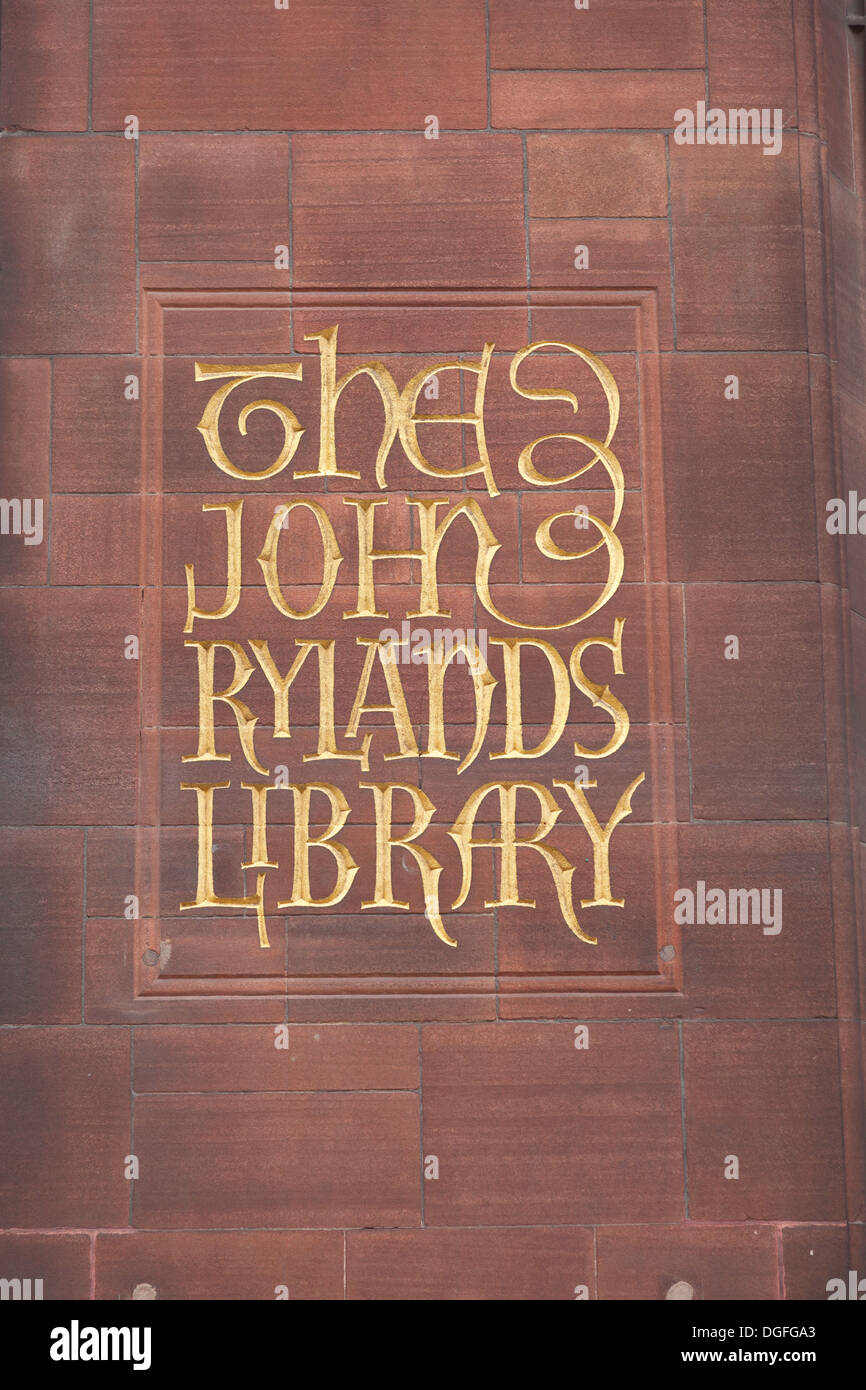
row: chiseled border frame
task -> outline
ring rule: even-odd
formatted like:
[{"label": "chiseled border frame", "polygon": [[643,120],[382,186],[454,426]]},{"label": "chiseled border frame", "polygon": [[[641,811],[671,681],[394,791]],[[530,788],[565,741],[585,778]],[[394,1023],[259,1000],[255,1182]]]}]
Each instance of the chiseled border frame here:
[{"label": "chiseled border frame", "polygon": [[681,931],[674,923],[670,885],[676,883],[677,838],[673,739],[664,750],[655,732],[651,732],[648,777],[652,808],[657,947],[674,946],[673,960],[659,958],[656,972],[619,974],[579,973],[539,976],[510,974],[361,977],[309,976],[161,977],[159,954],[159,731],[161,704],[161,668],[149,655],[162,652],[162,506],[163,316],[166,309],[324,308],[331,316],[340,309],[631,308],[634,313],[639,389],[639,432],[647,620],[650,730],[674,724],[672,623],[662,623],[650,601],[653,585],[668,586],[662,446],[657,289],[405,290],[299,291],[276,287],[281,277],[268,266],[142,266],[141,303],[142,379],[140,580],[143,654],[139,696],[139,764],[135,888],[143,912],[135,927],[131,966],[132,1014],[182,1022],[192,1005],[195,1017],[213,1018],[206,1001],[246,1001],[243,1018],[288,1017],[295,1021],[359,1021],[370,1018],[412,1022],[440,1019],[608,1017],[678,1016],[683,1004]]}]

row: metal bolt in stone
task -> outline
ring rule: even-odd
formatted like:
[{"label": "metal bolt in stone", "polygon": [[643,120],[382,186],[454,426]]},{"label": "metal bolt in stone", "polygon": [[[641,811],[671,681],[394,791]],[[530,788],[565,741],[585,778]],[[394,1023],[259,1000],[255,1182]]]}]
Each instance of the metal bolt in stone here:
[{"label": "metal bolt in stone", "polygon": [[693,1300],[695,1297],[695,1289],[691,1284],[685,1281],[677,1281],[668,1290],[665,1296],[665,1301],[674,1300]]}]

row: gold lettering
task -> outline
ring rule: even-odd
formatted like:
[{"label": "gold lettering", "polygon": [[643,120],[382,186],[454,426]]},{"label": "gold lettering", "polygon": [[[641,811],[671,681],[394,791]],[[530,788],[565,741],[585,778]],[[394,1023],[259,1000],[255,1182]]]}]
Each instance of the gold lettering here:
[{"label": "gold lettering", "polygon": [[[350,807],[343,793],[337,787],[327,784],[293,785],[291,789],[294,799],[294,858],[292,894],[288,900],[278,902],[278,908],[301,906],[317,907],[333,905],[346,896],[359,869],[347,847],[333,838],[342,828],[350,813]],[[309,871],[309,855],[311,848],[317,846],[327,850],[335,859],[337,866],[337,878],[333,890],[323,898],[312,898]],[[317,837],[310,834],[310,803],[313,791],[321,792],[330,803],[330,819],[327,829]]]},{"label": "gold lettering", "polygon": [[[573,933],[588,944],[597,944],[597,940],[584,932],[577,921],[572,904],[571,883],[575,869],[558,849],[543,843],[545,836],[550,833],[561,811],[549,789],[536,782],[513,782],[509,783],[488,783],[472,792],[448,834],[456,843],[460,854],[463,874],[461,890],[452,907],[457,908],[464,903],[471,887],[473,849],[492,846],[501,849],[499,899],[484,902],[486,907],[515,906],[536,907],[535,900],[523,900],[519,898],[516,855],[519,848],[533,849],[543,857],[553,879],[562,916]],[[519,840],[516,835],[516,793],[519,788],[534,792],[542,809],[538,828],[528,837]],[[490,839],[474,839],[472,832],[481,802],[493,791],[498,793],[500,836]]]},{"label": "gold lettering", "polygon": [[225,511],[227,538],[227,564],[226,597],[223,603],[216,611],[201,610],[196,606],[195,591],[194,564],[185,564],[188,604],[184,634],[192,632],[194,618],[211,619],[221,619],[231,614],[239,603],[241,588],[241,535],[243,503],[243,499],[224,503],[202,503],[202,512]]},{"label": "gold lettering", "polygon": [[[399,752],[384,754],[385,760],[393,760],[406,757],[418,757],[419,750],[411,724],[397,665],[392,658],[390,641],[376,638],[358,638],[356,644],[367,648],[361,677],[347,727],[347,736],[351,738],[357,737],[359,724],[362,714],[372,712],[391,713],[398,740]],[[388,704],[365,704],[374,661],[378,654],[390,699]]]},{"label": "gold lettering", "polygon": [[380,488],[385,486],[385,461],[398,429],[399,394],[393,378],[381,362],[368,362],[357,366],[337,381],[336,372],[338,325],[318,333],[304,334],[305,340],[319,343],[321,375],[320,455],[317,469],[296,471],[294,477],[337,476],[359,479],[360,472],[341,469],[337,467],[335,421],[336,408],[343,390],[357,377],[366,375],[373,381],[379,392],[385,412],[384,430],[377,454],[376,477]]},{"label": "gold lettering", "polygon": [[[491,639],[491,645],[502,646],[505,672],[506,710],[505,746],[503,752],[490,754],[491,760],[499,758],[538,758],[551,750],[561,737],[567,722],[570,704],[570,691],[568,673],[564,661],[556,649],[544,640],[519,639]],[[554,709],[548,732],[534,748],[528,750],[524,747],[521,678],[521,652],[526,647],[534,647],[543,653],[551,669],[554,683]]]},{"label": "gold lettering", "polygon": [[230,461],[223,448],[220,435],[220,417],[223,406],[230,393],[243,383],[261,378],[279,377],[298,381],[302,380],[303,363],[270,364],[254,367],[235,366],[195,362],[195,381],[229,377],[227,384],[217,389],[208,402],[197,428],[202,435],[211,458],[221,470],[233,477],[244,479],[258,479],[270,477],[282,470],[294,455],[304,432],[295,414],[282,403],[269,399],[258,400],[245,405],[239,415],[238,428],[241,435],[246,437],[248,417],[256,410],[268,410],[278,417],[284,429],[284,444],[276,460],[267,468],[254,473],[239,468]]},{"label": "gold lettering", "polygon": [[605,647],[612,652],[614,672],[618,675],[624,675],[622,660],[622,633],[625,618],[617,618],[614,622],[614,639],[596,638],[587,638],[576,644],[570,655],[570,672],[576,686],[590,698],[594,707],[600,707],[612,716],[615,730],[604,747],[596,751],[586,748],[575,740],[574,753],[583,756],[597,758],[609,756],[620,748],[627,738],[630,726],[629,716],[624,706],[611,692],[608,685],[603,686],[590,680],[582,671],[581,660],[584,651],[593,646]]},{"label": "gold lettering", "polygon": [[[326,606],[334,587],[342,558],[335,534],[324,508],[316,502],[305,500],[295,500],[277,508],[268,531],[262,551],[257,561],[262,570],[268,593],[274,605],[281,614],[296,620],[306,619],[315,616]],[[305,508],[312,513],[317,523],[323,546],[323,575],[318,595],[309,609],[302,611],[296,610],[287,603],[283,594],[277,572],[277,553],[284,520],[298,507]]]},{"label": "gold lettering", "polygon": [[[494,497],[500,495],[495,483],[486,443],[483,417],[485,393],[490,361],[494,347],[494,343],[485,343],[481,360],[473,362],[455,360],[436,363],[418,373],[405,386],[400,400],[399,429],[404,452],[411,463],[422,473],[436,477],[459,478],[477,474],[484,476],[489,496]],[[453,423],[470,424],[474,427],[479,457],[474,463],[455,469],[436,468],[423,456],[417,436],[418,423],[435,424]],[[448,371],[469,371],[477,376],[473,411],[456,414],[417,415],[416,410],[419,393],[430,377]],[[384,473],[379,480],[380,486],[384,486]]]},{"label": "gold lettering", "polygon": [[409,611],[408,616],[451,616],[451,610],[442,610],[439,605],[438,584],[438,557],[441,544],[448,530],[458,516],[466,515],[475,532],[477,540],[476,565],[476,585],[479,589],[487,583],[487,577],[495,555],[501,547],[489,525],[479,503],[474,499],[455,504],[438,524],[436,514],[438,507],[447,503],[448,498],[422,498],[408,497],[406,501],[418,508],[420,536],[421,586],[419,609]]},{"label": "gold lettering", "polygon": [[242,869],[258,867],[265,868],[279,868],[279,861],[271,861],[268,854],[267,831],[267,796],[270,790],[276,790],[276,784],[253,784],[242,782],[240,787],[251,792],[253,819],[252,856],[250,860],[242,863]]},{"label": "gold lettering", "polygon": [[[231,754],[217,754],[215,742],[214,705],[218,702],[226,703],[232,710],[236,718],[241,745],[249,765],[258,773],[267,776],[269,771],[257,761],[254,745],[254,732],[257,718],[243,702],[235,698],[245,685],[255,668],[238,643],[230,641],[186,641],[184,647],[197,649],[198,655],[199,698],[199,737],[198,750],[195,755],[184,755],[181,761],[231,761]],[[234,661],[234,675],[228,687],[220,692],[214,692],[214,677],[215,655],[217,649],[225,649],[231,653]]]},{"label": "gold lettering", "polygon": [[[443,868],[429,851],[412,843],[426,830],[435,812],[435,807],[422,790],[409,784],[391,783],[360,783],[359,787],[373,791],[376,820],[376,874],[374,898],[362,902],[362,909],[394,907],[408,912],[411,904],[395,899],[393,893],[391,855],[395,848],[406,849],[418,865],[424,893],[426,914],[436,935],[446,944],[456,947],[456,941],[449,937],[442,923],[439,904],[438,883]],[[397,790],[407,792],[413,803],[413,824],[404,836],[394,836],[392,830],[392,811],[393,793]]]},{"label": "gold lettering", "polygon": [[443,643],[435,644],[432,652],[428,653],[428,730],[427,747],[422,756],[458,760],[461,754],[446,750],[444,719],[444,683],[448,666],[461,653],[465,654],[472,677],[475,700],[476,718],[472,747],[459,764],[456,773],[461,774],[476,758],[482,747],[488,726],[493,692],[498,683],[491,673],[477,645],[462,637],[451,643],[447,651],[443,651]]},{"label": "gold lettering", "polygon": [[[621,467],[609,447],[617,427],[620,407],[620,398],[617,384],[610,370],[602,360],[590,352],[568,343],[552,341],[538,341],[519,351],[512,360],[509,373],[511,386],[521,397],[532,400],[555,400],[570,403],[574,412],[578,411],[578,399],[571,391],[548,388],[524,388],[517,383],[517,371],[522,362],[541,348],[559,349],[575,355],[588,365],[601,385],[607,402],[609,417],[607,434],[603,444],[582,434],[551,434],[537,439],[523,449],[518,460],[519,471],[526,480],[540,486],[553,486],[572,481],[586,472],[601,460],[613,482],[619,500],[615,515],[618,519],[623,483]],[[551,439],[570,439],[595,451],[590,461],[571,473],[557,478],[550,478],[538,472],[531,458],[536,446]]]},{"label": "gold lettering", "polygon": [[180,783],[181,790],[192,790],[196,792],[198,819],[198,867],[196,897],[193,902],[181,902],[178,907],[182,911],[206,907],[226,907],[256,910],[260,946],[267,949],[270,945],[265,920],[263,900],[265,873],[257,874],[256,893],[250,897],[223,898],[215,895],[213,877],[213,795],[215,790],[229,788],[230,782],[199,784]]},{"label": "gold lettering", "polygon": [[364,734],[360,750],[339,750],[336,744],[335,717],[335,643],[333,639],[296,639],[296,645],[301,648],[285,677],[281,675],[271,655],[267,641],[255,639],[248,642],[274,692],[274,738],[291,738],[289,715],[288,692],[311,650],[315,649],[317,653],[319,685],[319,719],[317,753],[304,755],[304,761],[324,759],[342,759],[359,761],[363,770],[369,770],[368,756],[372,733]]},{"label": "gold lettering", "polygon": [[296,639],[296,643],[301,649],[286,675],[282,676],[272,657],[267,640],[251,639],[249,645],[255,656],[274,693],[274,738],[291,738],[289,715],[289,690],[310,652],[318,643]]},{"label": "gold lettering", "polygon": [[[612,898],[610,879],[609,846],[613,830],[631,811],[631,798],[637,787],[644,781],[645,773],[641,773],[623,792],[607,825],[602,829],[589,804],[582,786],[566,781],[554,780],[553,785],[563,788],[577,811],[593,845],[594,865],[594,897],[581,900],[581,907],[599,906],[624,906],[624,899]],[[589,780],[587,785],[594,788],[597,784],[596,780]]]},{"label": "gold lettering", "polygon": [[[589,368],[606,397],[608,419],[604,439],[577,432],[547,433],[524,446],[517,459],[520,476],[535,488],[568,485],[601,463],[614,493],[609,522],[578,508],[596,536],[584,549],[569,551],[553,539],[553,527],[575,517],[575,509],[556,511],[536,525],[536,550],[551,561],[579,561],[599,552],[607,554],[607,577],[586,591],[597,595],[579,615],[555,622],[524,622],[501,611],[492,595],[490,570],[501,547],[477,495],[407,496],[417,541],[403,550],[376,547],[376,509],[391,499],[342,496],[342,505],[354,508],[358,540],[357,602],[344,618],[388,619],[377,606],[376,561],[417,561],[418,607],[405,612],[403,649],[409,649],[411,618],[451,619],[451,611],[441,607],[438,566],[442,544],[456,519],[465,517],[475,534],[475,593],[485,611],[510,628],[536,630],[532,636],[488,639],[503,652],[505,699],[504,747],[489,758],[543,758],[562,740],[569,718],[572,685],[612,719],[612,732],[598,752],[574,742],[576,756],[606,758],[624,745],[631,727],[627,710],[607,686],[588,678],[581,663],[592,646],[610,651],[614,675],[623,675],[622,638],[625,618],[613,619],[613,637],[587,637],[573,645],[568,660],[539,633],[572,628],[607,605],[624,578],[624,553],[617,531],[625,496],[624,472],[612,448],[621,406],[617,383],[601,359],[580,347],[550,340],[533,343],[513,355],[508,373],[513,391],[527,400],[565,402],[577,413],[578,396],[558,387],[527,388],[518,382],[522,363],[544,349],[567,353]],[[290,693],[315,648],[319,687],[317,751],[303,754],[303,761],[350,760],[368,774],[375,727],[358,732],[363,716],[390,715],[397,746],[384,759],[441,758],[453,761],[459,776],[478,758],[486,742],[496,681],[487,664],[487,635],[467,628],[416,632],[411,660],[427,663],[426,746],[422,754],[412,725],[395,648],[396,630],[355,640],[365,655],[343,740],[358,741],[358,748],[339,748],[336,725],[336,642],[332,639],[294,638],[295,651],[283,675],[265,639],[247,639],[253,661],[239,641],[185,641],[197,654],[199,697],[198,747],[182,761],[231,761],[232,754],[217,751],[215,713],[218,702],[231,708],[245,761],[260,776],[271,777],[254,751],[258,716],[239,698],[258,664],[273,694],[273,738],[291,739]],[[368,377],[378,392],[385,419],[374,462],[377,486],[385,490],[387,461],[397,435],[411,465],[426,476],[452,480],[481,475],[490,498],[499,496],[486,442],[484,408],[493,342],[475,359],[437,361],[414,375],[401,392],[382,361],[367,361],[338,377],[338,324],[304,336],[319,348],[321,417],[317,468],[294,472],[296,478],[362,478],[337,461],[336,417],[343,392],[359,377]],[[562,916],[577,938],[595,945],[576,918],[572,884],[577,869],[550,840],[564,810],[550,787],[535,781],[489,782],[471,791],[448,833],[458,848],[463,876],[453,909],[461,908],[471,892],[474,850],[496,850],[497,884],[486,908],[537,905],[520,897],[518,850],[535,850],[550,871]],[[280,616],[299,623],[313,618],[331,603],[344,557],[325,502],[301,496],[278,505],[257,558],[269,598]],[[349,848],[337,838],[352,812],[345,793],[332,783],[292,784],[294,855],[289,898],[276,904],[281,909],[327,908],[343,901],[359,870]],[[393,894],[394,851],[408,852],[419,872],[427,918],[440,941],[457,946],[443,926],[440,903],[442,864],[420,842],[437,812],[421,786],[385,781],[357,783],[372,794],[375,813],[375,882],[361,909],[413,909]],[[180,904],[181,911],[214,907],[256,910],[260,945],[269,946],[264,913],[266,871],[279,868],[268,847],[269,793],[289,784],[287,768],[274,780],[239,784],[251,797],[251,844],[239,867],[256,873],[255,893],[221,898],[214,889],[214,793],[232,783],[181,783],[198,797],[198,863],[195,901]],[[236,427],[244,438],[252,411],[270,411],[282,425],[283,441],[275,461],[259,471],[244,471],[229,459],[221,438],[222,407],[236,388],[264,377],[301,382],[303,367],[298,361],[254,366],[195,362],[195,381],[220,381],[197,424],[213,463],[232,478],[256,480],[275,476],[293,460],[304,431],[288,405],[266,398],[242,406]],[[280,533],[297,507],[312,513],[321,540],[321,580],[311,605],[299,610],[288,601],[279,574]],[[632,811],[632,796],[646,776],[642,772],[621,794],[608,823],[602,827],[578,782],[554,780],[551,787],[564,789],[593,847],[593,896],[580,900],[580,907],[624,906],[611,889],[610,844],[614,830]],[[242,596],[243,499],[202,503],[202,512],[224,512],[226,532],[225,597],[209,612],[197,602],[195,564],[185,565],[187,600],[184,634],[192,633],[196,619],[216,621],[234,614]],[[445,684],[450,665],[465,660],[470,669],[476,710],[471,745],[464,755],[446,747]],[[542,738],[527,748],[522,676],[524,648],[541,652],[553,676],[553,710]],[[477,457],[452,470],[429,462],[419,444],[419,426],[441,424],[473,428]],[[453,413],[419,415],[419,400],[426,383],[448,371],[476,376],[473,408]],[[588,460],[557,478],[544,475],[534,463],[538,447],[556,440],[570,441]],[[335,864],[336,881],[325,897],[312,896],[311,849],[325,849]],[[499,807],[494,839],[476,837],[475,824],[494,793]],[[411,826],[394,833],[394,795],[404,792],[412,804]],[[233,676],[219,691],[215,689],[216,654],[221,648],[232,656]],[[536,828],[518,822],[518,794],[530,793],[538,807]],[[377,659],[387,693],[387,703],[368,703]],[[313,816],[314,792],[326,800],[329,813]],[[559,604],[543,617],[562,616]],[[424,394],[438,400],[438,387]]]},{"label": "gold lettering", "polygon": [[344,618],[365,617],[389,617],[388,611],[377,610],[373,565],[376,560],[402,558],[424,560],[423,552],[415,549],[391,551],[376,550],[374,543],[375,507],[387,506],[390,499],[356,499],[343,497],[343,505],[356,507],[358,542],[358,589],[356,610],[343,612]]}]

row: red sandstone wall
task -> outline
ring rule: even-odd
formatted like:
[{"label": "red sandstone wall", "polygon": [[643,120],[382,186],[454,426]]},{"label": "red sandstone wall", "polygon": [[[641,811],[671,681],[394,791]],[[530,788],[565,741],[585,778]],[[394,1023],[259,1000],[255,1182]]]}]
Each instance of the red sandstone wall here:
[{"label": "red sandstone wall", "polygon": [[[861,894],[866,538],[827,535],[825,501],[866,489],[864,462],[864,37],[845,24],[846,0],[614,0],[579,12],[563,0],[440,0],[435,6],[323,0],[279,12],[265,0],[100,0],[76,0],[4,0],[2,36],[0,367],[3,495],[47,499],[44,543],[0,537],[3,626],[3,968],[0,974],[0,1277],[44,1277],[47,1297],[129,1298],[146,1283],[162,1298],[375,1298],[661,1298],[680,1280],[700,1298],[825,1299],[827,1280],[865,1269]],[[398,968],[387,923],[364,935],[359,892],[323,934],[307,922],[280,921],[273,990],[263,991],[251,920],[193,925],[175,911],[195,854],[194,813],[174,790],[190,685],[179,637],[184,563],[208,564],[209,534],[191,520],[201,498],[228,495],[201,452],[192,360],[297,357],[326,302],[338,307],[345,354],[382,357],[404,378],[419,359],[563,336],[605,356],[621,383],[623,457],[637,478],[623,523],[632,627],[652,608],[627,668],[635,760],[657,750],[655,789],[621,836],[630,917],[583,993],[540,1002],[521,980],[585,968],[527,909],[490,924],[482,884],[448,1004],[434,994],[444,967],[426,923],[415,914],[399,969],[433,979],[422,1003],[303,998],[290,974],[382,979]],[[697,881],[782,887],[786,922],[777,939],[750,927],[688,926],[668,950],[672,892]],[[699,103],[783,109],[782,152],[676,144],[673,112]],[[515,484],[502,500],[503,538],[514,542],[538,500]],[[521,576],[537,615],[568,599],[537,570]],[[637,999],[615,982],[637,968],[677,987]],[[471,591],[471,565],[461,553],[448,574],[460,605]],[[244,828],[228,819],[219,851],[236,863]],[[499,426],[503,451],[527,433],[509,419]],[[289,1057],[273,1049],[274,1025],[289,1024]],[[123,918],[130,893],[142,897],[142,922]],[[122,658],[129,634],[143,639],[139,663]],[[127,375],[140,377],[141,400],[123,398]],[[587,1025],[590,1048],[575,1050],[574,1026]],[[739,637],[740,661],[723,658],[729,634]],[[724,1179],[726,1155],[739,1157],[740,1178]],[[574,269],[575,246],[588,247],[589,269]],[[369,822],[353,842],[369,855]]]}]

